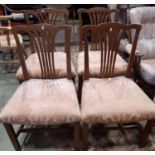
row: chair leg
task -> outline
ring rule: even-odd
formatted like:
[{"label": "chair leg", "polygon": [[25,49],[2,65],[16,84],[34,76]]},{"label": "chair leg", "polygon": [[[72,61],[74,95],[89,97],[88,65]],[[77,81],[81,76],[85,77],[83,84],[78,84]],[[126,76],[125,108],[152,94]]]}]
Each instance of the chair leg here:
[{"label": "chair leg", "polygon": [[149,134],[151,133],[153,125],[155,122],[155,120],[148,120],[146,124],[144,130],[143,128],[142,137],[140,139],[139,146],[140,148],[145,147],[145,146],[147,143]]},{"label": "chair leg", "polygon": [[81,103],[82,90],[83,80],[83,76],[79,76],[78,90],[78,98],[80,105]]},{"label": "chair leg", "polygon": [[21,149],[21,147],[17,138],[14,130],[12,125],[7,123],[4,123],[4,126],[12,143],[16,151],[20,151]]},{"label": "chair leg", "polygon": [[78,151],[79,149],[80,151],[80,123],[78,122],[76,123],[74,123],[74,149]]},{"label": "chair leg", "polygon": [[82,150],[88,150],[88,137],[89,133],[88,124],[84,123],[82,127]]}]

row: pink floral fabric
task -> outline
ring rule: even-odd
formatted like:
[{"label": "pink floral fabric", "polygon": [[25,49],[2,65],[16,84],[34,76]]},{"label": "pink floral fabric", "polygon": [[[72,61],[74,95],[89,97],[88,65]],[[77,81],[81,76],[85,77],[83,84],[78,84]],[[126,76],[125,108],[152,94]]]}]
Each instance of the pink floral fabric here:
[{"label": "pink floral fabric", "polygon": [[63,79],[51,80],[45,80],[33,79],[24,82],[20,85],[16,91],[2,110],[0,114],[0,121],[6,123],[34,124],[41,125],[49,125],[67,123],[77,122],[80,121],[80,110],[74,85],[72,80]]},{"label": "pink floral fabric", "polygon": [[84,81],[83,86],[82,92],[81,111],[82,118],[83,122],[90,123],[108,123],[121,122],[119,123],[130,122],[139,121],[151,119],[155,119],[155,105],[143,91],[131,80],[127,78],[122,76],[122,77],[109,78],[103,79],[90,78],[89,80]]}]

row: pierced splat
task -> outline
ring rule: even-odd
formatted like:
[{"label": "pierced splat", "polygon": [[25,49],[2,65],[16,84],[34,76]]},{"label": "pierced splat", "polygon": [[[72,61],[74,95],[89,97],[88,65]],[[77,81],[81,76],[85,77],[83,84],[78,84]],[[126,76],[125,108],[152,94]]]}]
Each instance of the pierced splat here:
[{"label": "pierced splat", "polygon": [[40,67],[43,79],[51,79],[56,78],[55,65],[54,59],[55,43],[55,38],[58,32],[62,30],[65,31],[65,49],[67,60],[66,58],[67,64],[67,78],[71,78],[70,49],[70,34],[71,28],[68,26],[54,26],[47,24],[34,24],[36,25],[24,26],[18,26],[13,29],[13,32],[16,40],[19,53],[20,56],[21,64],[24,76],[25,79],[29,79],[26,66],[25,61],[23,57],[23,52],[25,49],[20,43],[19,41],[18,34],[21,30],[25,32],[29,36],[30,40],[30,46],[32,53],[37,53],[38,59],[39,59]]},{"label": "pierced splat", "polygon": [[100,77],[102,78],[111,77],[114,75],[114,71],[115,67],[116,57],[119,52],[119,48],[120,42],[125,32],[130,30],[133,29],[135,29],[135,33],[132,50],[132,54],[131,54],[126,75],[128,75],[131,71],[132,65],[134,62],[135,51],[137,43],[138,37],[140,30],[141,26],[139,25],[126,25],[128,26],[118,23],[105,23],[97,26],[93,25],[85,26],[83,28],[85,51],[85,77],[86,79],[89,78],[89,48],[88,35],[93,34],[93,41],[92,45],[101,52],[100,67]]}]

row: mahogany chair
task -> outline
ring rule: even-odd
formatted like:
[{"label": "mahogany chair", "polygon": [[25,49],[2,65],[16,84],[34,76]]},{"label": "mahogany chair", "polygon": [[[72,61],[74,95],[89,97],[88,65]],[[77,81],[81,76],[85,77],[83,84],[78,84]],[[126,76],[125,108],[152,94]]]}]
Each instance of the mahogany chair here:
[{"label": "mahogany chair", "polygon": [[[30,39],[30,49],[24,48],[24,51],[27,52],[29,51],[31,53],[26,59],[27,70],[30,77],[30,78],[37,79],[41,78],[42,76],[41,69],[39,63],[39,59],[37,55],[37,51],[40,49],[35,49],[33,44],[31,40],[33,39]],[[63,48],[60,50],[56,50],[56,47],[55,49],[51,48],[50,51],[54,53],[55,61],[55,69],[57,77],[55,78],[65,78],[67,76],[66,67],[66,63],[67,51],[68,53],[67,48]],[[21,83],[24,79],[24,75],[23,74],[22,67],[21,67],[17,70],[16,77]],[[71,70],[72,76],[73,82],[76,75],[76,73],[73,64],[71,62]],[[52,39],[54,34],[51,34],[48,39]],[[63,35],[65,42],[67,35],[66,37],[66,33],[65,35]],[[35,34],[37,38],[38,36],[39,38],[38,34]],[[54,46],[53,44],[54,47],[56,43],[54,42],[53,42]],[[65,43],[64,41],[64,47],[66,47]],[[61,32],[64,31],[63,29]],[[45,47],[40,47],[43,48]],[[44,50],[46,50],[45,48]],[[21,30],[22,32],[22,29]]]},{"label": "mahogany chair", "polygon": [[[140,147],[146,146],[147,139],[152,127],[155,117],[155,106],[153,102],[138,86],[133,80],[129,78],[131,76],[132,66],[134,60],[136,47],[139,34],[141,27],[140,25],[125,25],[117,23],[106,23],[96,26],[86,26],[83,28],[85,51],[85,65],[84,80],[82,89],[81,110],[81,117],[83,123],[82,132],[82,143],[83,149],[88,149],[88,138],[89,132],[93,131],[91,127],[96,124],[105,124],[103,130],[120,129],[124,129],[135,128],[139,130],[141,134],[140,143]],[[132,29],[135,35],[131,52],[130,58],[126,72],[124,76],[114,76],[115,69],[116,65],[116,59],[121,38],[126,31]],[[101,55],[100,56],[100,72],[99,77],[95,78],[91,76],[90,71],[91,62],[89,60],[88,39],[89,31],[91,31],[94,33],[94,37],[100,41],[99,43]],[[147,119],[147,123],[144,129],[136,122],[142,121]],[[107,127],[106,124],[116,123],[116,126]],[[99,129],[95,128],[94,127],[94,131]],[[99,130],[102,131],[101,127]]]},{"label": "mahogany chair", "polygon": [[[24,77],[24,81],[17,89],[13,95],[5,106],[2,110],[0,114],[0,121],[3,123],[15,149],[16,150],[21,150],[20,144],[18,140],[18,136],[23,132],[43,131],[66,132],[73,132],[74,142],[74,148],[79,150],[80,144],[79,134],[80,130],[80,110],[74,84],[72,80],[71,71],[70,48],[70,32],[71,28],[68,26],[54,26],[46,24],[36,24],[38,25],[24,26],[17,26],[13,28],[13,32],[18,46],[18,50],[19,54]],[[25,32],[29,35],[33,50],[37,51],[36,52],[36,57],[38,57],[39,64],[41,72],[41,79],[32,79],[29,73],[26,62],[24,61],[24,57],[23,53],[24,49],[23,45],[20,43],[19,39],[18,34],[21,30]],[[66,35],[65,39],[66,63],[66,68],[67,72],[66,78],[56,79],[58,73],[56,70],[56,59],[53,52],[55,39],[56,34],[63,29]],[[51,128],[51,126],[56,125],[61,125],[63,124],[68,124],[72,125],[72,128],[62,128],[65,130],[59,130],[55,128]],[[21,126],[16,133],[13,128],[12,124],[21,124]],[[31,128],[26,125],[39,126],[36,128]],[[45,125],[45,128],[39,127]]]},{"label": "mahogany chair", "polygon": [[52,24],[54,25],[59,23],[60,24],[67,24],[68,22],[68,18],[69,14],[68,10],[64,9],[60,9],[46,8],[41,8],[43,9],[31,10],[24,11],[24,16],[27,23],[28,24],[32,24],[32,20],[31,19],[32,17],[35,18],[36,21],[34,22],[41,23]]}]

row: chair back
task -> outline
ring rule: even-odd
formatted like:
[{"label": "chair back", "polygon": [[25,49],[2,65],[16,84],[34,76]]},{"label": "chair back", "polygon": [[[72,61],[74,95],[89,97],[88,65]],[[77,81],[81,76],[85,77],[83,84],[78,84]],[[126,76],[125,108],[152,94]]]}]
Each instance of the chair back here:
[{"label": "chair back", "polygon": [[24,58],[24,53],[26,53],[26,48],[20,43],[18,34],[22,31],[22,32],[27,34],[29,38],[30,42],[30,50],[34,52],[31,53],[37,53],[38,59],[39,59],[40,67],[43,79],[52,79],[57,77],[55,70],[55,65],[54,56],[56,36],[58,32],[63,30],[65,32],[64,35],[64,41],[65,39],[64,48],[64,52],[66,52],[67,70],[67,78],[70,79],[71,77],[71,68],[70,49],[70,43],[71,27],[69,26],[64,25],[62,26],[56,26],[48,24],[33,24],[35,25],[23,26],[19,26],[13,27],[13,33],[17,44],[17,48],[19,55],[23,73],[24,75],[24,79],[27,80],[29,79],[28,73]]},{"label": "chair back", "polygon": [[133,43],[132,50],[129,60],[128,67],[126,72],[126,76],[130,76],[132,68],[134,63],[135,51],[139,34],[141,27],[142,26],[134,24],[132,25],[126,25],[118,23],[102,23],[104,24],[96,25],[90,25],[84,26],[82,31],[83,31],[84,48],[85,56],[85,68],[84,75],[85,79],[88,79],[90,77],[89,70],[89,45],[88,36],[93,33],[93,37],[94,45],[98,47],[98,49],[101,53],[100,66],[100,78],[105,78],[114,76],[114,71],[116,59],[117,54],[119,53],[119,49],[120,41],[125,33],[131,29],[135,31],[135,35]]},{"label": "chair back", "polygon": [[[115,14],[116,18],[116,22],[118,20],[118,16],[119,12],[117,9],[111,9],[111,10],[107,8],[99,7],[95,7],[93,8],[88,9],[84,9],[82,8],[78,9],[79,22],[80,26],[79,24],[80,32],[80,52],[82,49],[83,44],[82,39],[82,29],[83,25],[96,25],[107,22],[111,22],[111,15],[114,14]],[[87,18],[87,22],[86,20]]]},{"label": "chair back", "polygon": [[28,24],[32,24],[31,19],[34,18],[34,19],[37,24],[40,23],[52,24],[54,25],[58,22],[65,24],[69,23],[68,22],[68,17],[69,13],[68,10],[62,9],[45,8],[44,8],[40,9],[34,10],[25,10],[24,12],[24,16],[27,23]]}]

